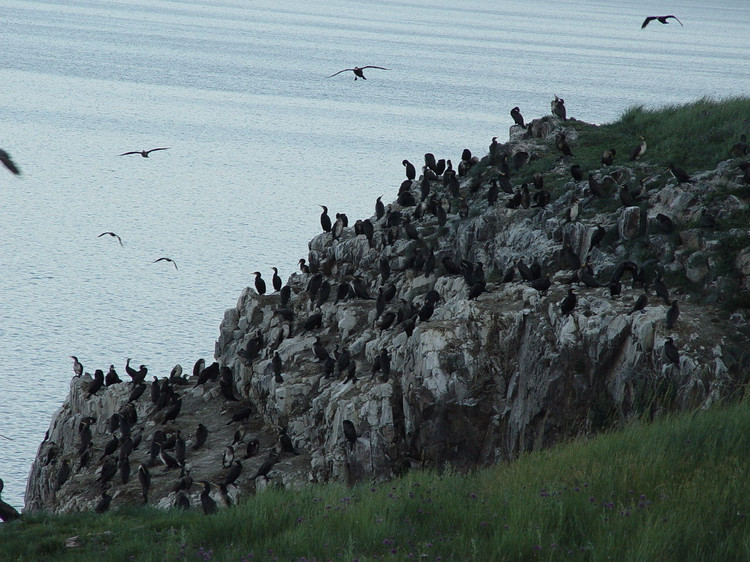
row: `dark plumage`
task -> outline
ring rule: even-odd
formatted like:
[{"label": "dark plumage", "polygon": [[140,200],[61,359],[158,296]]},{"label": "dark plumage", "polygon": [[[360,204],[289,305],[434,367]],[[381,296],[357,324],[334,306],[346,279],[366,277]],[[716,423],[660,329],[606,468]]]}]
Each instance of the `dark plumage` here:
[{"label": "dark plumage", "polygon": [[676,166],[672,163],[668,164],[668,168],[672,175],[677,181],[679,185],[679,183],[691,183],[694,181],[688,173],[684,170]]},{"label": "dark plumage", "polygon": [[145,158],[148,158],[150,153],[156,151],[167,150],[170,148],[166,147],[159,147],[161,148],[156,148],[148,150],[135,151],[131,151],[120,154],[120,156],[136,154],[138,154]]},{"label": "dark plumage", "polygon": [[679,305],[678,307],[678,302],[676,299],[672,301],[671,306],[668,310],[666,316],[666,327],[671,330],[676,322],[680,314]]},{"label": "dark plumage", "polygon": [[583,171],[580,166],[581,165],[575,164],[570,167],[570,171],[571,175],[574,180],[574,181],[578,182],[583,180]]},{"label": "dark plumage", "polygon": [[526,127],[523,117],[520,111],[520,108],[516,106],[510,112],[510,114],[513,119],[515,124],[525,129]]},{"label": "dark plumage", "polygon": [[225,475],[223,482],[225,486],[228,486],[236,481],[241,473],[243,468],[241,463],[239,460],[235,460],[231,467],[230,467]]},{"label": "dark plumage", "polygon": [[89,398],[97,393],[104,385],[104,375],[103,370],[97,369],[94,374],[94,379],[89,383],[87,398]]},{"label": "dark plumage", "polygon": [[343,429],[345,437],[349,443],[350,450],[353,450],[355,444],[358,438],[356,430],[352,421],[348,420],[343,420]]},{"label": "dark plumage", "polygon": [[150,488],[151,478],[150,472],[144,464],[140,464],[138,470],[138,479],[141,486],[144,503],[148,503],[148,493]]},{"label": "dark plumage", "polygon": [[11,172],[16,175],[20,175],[21,174],[20,170],[17,166],[13,161],[8,153],[4,150],[0,149],[0,162]]},{"label": "dark plumage", "polygon": [[674,345],[673,338],[670,337],[665,340],[664,346],[664,351],[665,355],[669,361],[673,363],[679,367],[680,360],[679,357],[679,353],[676,346]]},{"label": "dark plumage", "polygon": [[[0,499],[0,520],[7,523],[8,522],[21,518],[21,516],[15,508]],[[4,487],[4,483],[2,479],[0,479],[0,492],[1,494]]]},{"label": "dark plumage", "polygon": [[645,28],[650,22],[656,20],[660,22],[658,23],[664,24],[668,24],[668,19],[675,19],[682,27],[683,25],[677,17],[673,15],[668,15],[664,16],[652,16],[646,17],[642,24],[641,29]]},{"label": "dark plumage", "polygon": [[320,205],[323,210],[320,217],[320,223],[322,228],[324,232],[331,232],[332,228],[332,224],[330,216],[328,214],[328,209],[325,205]]},{"label": "dark plumage", "polygon": [[555,99],[551,102],[551,113],[564,121],[566,120],[566,109],[564,105],[564,100],[555,95]]},{"label": "dark plumage", "polygon": [[366,79],[363,73],[363,69],[370,68],[386,70],[390,70],[390,69],[378,66],[367,65],[367,66],[343,69],[327,77],[328,78],[333,77],[344,72],[348,71],[352,71],[354,74],[354,78],[355,82],[358,78]]},{"label": "dark plumage", "polygon": [[105,489],[102,493],[101,499],[100,499],[95,508],[95,512],[98,514],[101,514],[107,511],[110,505],[112,498]]},{"label": "dark plumage", "polygon": [[270,453],[268,458],[261,465],[258,469],[256,473],[251,479],[254,480],[261,476],[262,476],[267,480],[269,479],[268,475],[271,470],[278,460],[278,454],[273,449]]},{"label": "dark plumage", "polygon": [[639,145],[638,145],[631,151],[630,156],[630,161],[635,161],[642,157],[646,151],[647,145],[645,137],[641,136]]},{"label": "dark plumage", "polygon": [[176,261],[168,257],[162,257],[153,261],[152,263],[156,263],[162,261],[172,263],[176,270],[178,270],[178,265],[177,267]]},{"label": "dark plumage", "polygon": [[263,280],[259,271],[253,272],[256,277],[254,282],[256,290],[259,295],[264,295],[266,291],[266,285],[264,280]]},{"label": "dark plumage", "polygon": [[202,481],[204,488],[200,495],[201,502],[201,506],[204,514],[209,515],[217,512],[218,508],[216,502],[210,497],[211,485],[208,481]]},{"label": "dark plumage", "polygon": [[233,423],[242,422],[246,421],[252,413],[252,407],[248,405],[240,408],[234,412],[230,420],[226,425],[229,425]]},{"label": "dark plumage", "polygon": [[105,382],[106,386],[110,386],[114,384],[120,383],[122,382],[117,373],[113,365],[110,365],[108,372],[105,376]]},{"label": "dark plumage", "polygon": [[105,232],[104,232],[97,236],[97,237],[101,237],[105,235],[108,235],[117,239],[120,245],[123,246],[123,244],[120,236],[113,232],[109,231]]},{"label": "dark plumage", "polygon": [[616,150],[613,148],[606,150],[602,153],[601,162],[602,165],[610,165],[613,163],[613,159],[616,154]]},{"label": "dark plumage", "polygon": [[560,305],[563,315],[567,315],[571,313],[574,309],[576,304],[577,299],[575,294],[572,288],[568,290],[568,295],[561,301]]},{"label": "dark plumage", "polygon": [[71,467],[69,459],[64,459],[61,466],[58,470],[56,476],[56,481],[54,489],[55,492],[59,491],[70,476],[71,472]]},{"label": "dark plumage", "polygon": [[637,311],[646,312],[644,310],[648,303],[648,298],[645,293],[641,295],[636,300],[632,310],[627,314],[629,315]]}]

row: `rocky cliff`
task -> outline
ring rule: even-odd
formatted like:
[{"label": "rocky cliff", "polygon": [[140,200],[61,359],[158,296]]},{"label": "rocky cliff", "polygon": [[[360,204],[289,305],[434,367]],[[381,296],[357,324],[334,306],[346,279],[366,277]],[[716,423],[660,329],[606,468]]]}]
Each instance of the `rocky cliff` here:
[{"label": "rocky cliff", "polygon": [[[451,465],[461,470],[512,459],[520,453],[589,434],[637,416],[651,416],[668,410],[704,407],[741,393],[746,383],[750,246],[746,225],[747,181],[732,158],[680,182],[659,166],[623,158],[588,169],[590,180],[571,177],[572,156],[564,156],[564,142],[574,147],[594,126],[548,116],[524,127],[512,126],[508,144],[494,142],[481,160],[465,151],[456,172],[427,156],[423,174],[402,184],[396,201],[347,226],[342,216],[309,243],[309,255],[281,292],[261,295],[248,287],[221,323],[214,366],[188,377],[176,373],[155,383],[160,389],[129,401],[134,385],[128,382],[105,386],[88,398],[91,376],[72,379],[70,395],[56,415],[32,467],[26,495],[26,510],[68,511],[93,508],[103,493],[116,505],[143,500],[142,485],[135,476],[142,464],[151,476],[147,502],[169,508],[183,495],[197,507],[202,486],[177,483],[180,474],[216,484],[233,482],[210,493],[218,500],[231,501],[269,485],[299,486],[312,482],[386,479],[415,467]],[[91,431],[93,456],[86,466],[81,465],[86,428]],[[209,430],[205,444],[195,449],[199,422]],[[119,452],[129,437],[142,443],[127,454]],[[170,454],[185,466],[168,469]],[[240,466],[238,477],[226,465]],[[179,402],[179,414],[167,414]]]}]

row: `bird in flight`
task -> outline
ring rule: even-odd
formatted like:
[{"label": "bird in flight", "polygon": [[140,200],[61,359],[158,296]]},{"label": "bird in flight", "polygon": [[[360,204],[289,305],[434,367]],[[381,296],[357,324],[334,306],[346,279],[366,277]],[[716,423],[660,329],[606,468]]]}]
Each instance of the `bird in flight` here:
[{"label": "bird in flight", "polygon": [[108,232],[104,232],[97,236],[97,237],[101,237],[105,235],[108,235],[117,239],[121,246],[123,246],[122,240],[121,240],[120,236],[113,232],[109,231]]},{"label": "bird in flight", "polygon": [[148,150],[136,151],[131,151],[120,154],[120,156],[135,154],[140,154],[142,157],[147,158],[149,157],[149,153],[156,151],[163,150],[167,150],[168,148],[169,147],[165,147],[161,148],[156,148]]},{"label": "bird in flight", "polygon": [[683,25],[677,17],[673,15],[667,15],[665,16],[650,16],[645,19],[641,27],[642,29],[646,27],[650,22],[654,20],[658,20],[662,24],[667,24],[670,22],[666,21],[670,18],[675,19],[682,27]]},{"label": "bird in flight", "polygon": [[19,169],[12,160],[7,152],[1,149],[0,150],[0,160],[7,169],[16,175],[20,175],[20,171]]},{"label": "bird in flight", "polygon": [[386,70],[391,70],[383,67],[367,65],[369,66],[349,68],[338,71],[338,72],[327,77],[328,78],[332,77],[344,72],[348,71],[352,71],[355,76],[354,80],[356,81],[359,77],[366,81],[366,79],[362,71],[367,68],[372,68]]},{"label": "bird in flight", "polygon": [[172,259],[167,257],[163,257],[159,258],[153,262],[151,263],[156,263],[160,261],[163,261],[170,262],[174,265],[175,269],[178,269],[176,262]]}]

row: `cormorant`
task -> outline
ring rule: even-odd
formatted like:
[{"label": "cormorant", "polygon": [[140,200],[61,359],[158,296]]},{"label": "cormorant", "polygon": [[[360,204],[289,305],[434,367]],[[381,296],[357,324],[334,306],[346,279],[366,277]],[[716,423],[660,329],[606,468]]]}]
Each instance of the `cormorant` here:
[{"label": "cormorant", "polygon": [[189,510],[191,506],[190,501],[186,495],[182,492],[178,492],[175,498],[174,507],[181,510]]},{"label": "cormorant", "polygon": [[324,232],[331,232],[332,226],[331,218],[328,214],[328,208],[323,205],[319,205],[323,210],[320,217],[320,223],[322,228]]},{"label": "cormorant", "polygon": [[275,352],[272,361],[272,366],[274,374],[277,379],[277,383],[279,383],[278,379],[281,375],[283,366],[281,358],[278,352]]},{"label": "cormorant", "polygon": [[590,193],[594,196],[600,198],[603,196],[603,190],[602,186],[595,178],[593,173],[588,173],[588,184]]},{"label": "cormorant", "polygon": [[287,433],[286,428],[281,427],[280,429],[279,442],[281,447],[281,451],[290,453],[295,455],[299,455],[299,452],[295,448],[293,444],[291,439]]},{"label": "cormorant", "polygon": [[688,173],[684,170],[676,166],[672,163],[668,164],[668,168],[674,178],[677,180],[678,184],[683,183],[691,183],[694,181]]},{"label": "cormorant", "polygon": [[161,461],[165,466],[167,471],[175,468],[179,468],[180,466],[177,460],[166,452],[163,445],[159,443],[159,451],[158,456]]},{"label": "cormorant", "polygon": [[656,279],[653,281],[652,285],[657,296],[661,297],[665,302],[665,304],[670,305],[671,302],[668,290],[666,286],[662,280],[662,276],[661,272],[657,272]]},{"label": "cormorant", "polygon": [[359,276],[355,276],[352,280],[352,287],[356,296],[361,299],[372,300],[374,298],[370,296],[365,283],[363,279]]},{"label": "cormorant", "polygon": [[113,232],[109,231],[108,232],[104,232],[97,236],[97,237],[101,237],[105,235],[108,235],[117,239],[120,245],[123,246],[123,244],[120,236]]},{"label": "cormorant", "polygon": [[740,138],[740,141],[734,144],[731,151],[732,155],[736,157],[741,157],[747,155],[748,153],[747,135],[743,133]]},{"label": "cormorant", "polygon": [[616,150],[613,148],[609,148],[611,149],[606,150],[602,153],[601,162],[602,165],[610,165],[613,163],[613,159],[616,154]]},{"label": "cormorant", "polygon": [[165,413],[163,422],[166,423],[169,421],[174,421],[181,410],[182,402],[182,398],[176,398],[176,395],[173,395],[173,400],[171,404],[168,408]]},{"label": "cormorant", "polygon": [[272,285],[275,291],[279,293],[282,287],[282,281],[279,275],[278,274],[278,269],[275,267],[270,268],[274,271],[274,273],[272,277]]},{"label": "cormorant", "polygon": [[563,315],[567,315],[571,313],[574,309],[576,304],[577,299],[575,293],[571,287],[568,291],[568,295],[561,301],[560,305]]},{"label": "cormorant", "polygon": [[258,469],[255,475],[250,479],[254,480],[261,476],[262,476],[267,480],[269,479],[268,475],[271,470],[278,460],[278,453],[272,449],[267,459]]},{"label": "cormorant", "polygon": [[636,301],[632,310],[627,314],[629,315],[639,310],[643,313],[645,313],[645,308],[648,303],[648,298],[645,293],[640,295]]},{"label": "cormorant", "polygon": [[522,128],[526,128],[523,117],[518,106],[516,106],[509,112],[514,121],[516,125],[520,126]]},{"label": "cormorant", "polygon": [[566,218],[567,222],[574,222],[578,219],[580,212],[580,202],[578,198],[574,195],[571,199],[571,203],[566,212]]},{"label": "cormorant", "polygon": [[151,480],[151,476],[149,470],[144,464],[140,464],[138,470],[138,479],[142,489],[142,495],[144,500],[144,504],[148,502],[148,495],[150,487]]},{"label": "cormorant", "polygon": [[549,289],[551,285],[551,280],[547,277],[541,277],[531,281],[531,287],[535,289],[541,293],[546,293],[548,289]]},{"label": "cormorant", "polygon": [[666,316],[666,327],[671,330],[676,322],[680,314],[679,305],[678,307],[678,302],[676,299],[672,301],[671,306],[668,310]]},{"label": "cormorant", "polygon": [[[416,176],[416,169],[414,165],[406,159],[402,160],[402,164],[405,168],[406,176],[408,180],[415,180]],[[379,197],[377,201],[380,201],[380,197]]]},{"label": "cormorant", "polygon": [[121,481],[123,485],[128,483],[129,479],[130,471],[130,465],[129,458],[125,457],[120,459],[118,465]]},{"label": "cormorant", "polygon": [[715,217],[711,214],[710,214],[706,208],[703,208],[701,212],[701,216],[699,220],[699,226],[702,228],[715,228]]},{"label": "cormorant", "polygon": [[250,458],[255,455],[258,451],[260,446],[259,440],[257,438],[253,438],[248,441],[245,454],[243,458],[246,459]]},{"label": "cormorant", "polygon": [[158,263],[156,262],[164,261],[172,263],[176,270],[178,269],[176,262],[172,259],[168,257],[162,257],[153,261],[152,263]]},{"label": "cormorant", "polygon": [[69,357],[73,359],[73,370],[76,377],[78,377],[82,376],[83,372],[83,366],[76,356],[71,356]]},{"label": "cormorant", "polygon": [[259,295],[264,295],[266,291],[266,285],[264,280],[263,280],[259,271],[252,272],[256,276],[254,282],[256,290]]},{"label": "cormorant", "polygon": [[[9,522],[20,518],[21,516],[15,508],[0,499],[0,519],[4,522]],[[0,495],[4,487],[4,483],[2,479],[0,479]]]},{"label": "cormorant", "polygon": [[564,121],[566,120],[566,109],[564,105],[564,100],[555,95],[555,99],[551,102],[551,113]]},{"label": "cormorant", "polygon": [[228,486],[236,481],[242,471],[242,463],[238,460],[234,460],[234,462],[227,472],[224,479],[224,485]]},{"label": "cormorant", "polygon": [[218,508],[216,503],[210,496],[211,484],[207,481],[202,481],[204,488],[200,495],[202,509],[205,515],[216,513]]},{"label": "cormorant", "polygon": [[0,162],[11,172],[16,175],[20,175],[20,170],[17,166],[12,160],[9,154],[5,150],[0,149]]},{"label": "cormorant", "polygon": [[88,393],[87,398],[89,398],[101,389],[104,385],[104,372],[100,369],[96,369],[94,373],[94,378],[90,383],[88,389]]},{"label": "cormorant", "polygon": [[64,459],[61,466],[58,470],[56,476],[56,481],[54,489],[55,492],[59,491],[68,479],[71,473],[71,468],[69,459]]},{"label": "cormorant", "polygon": [[556,144],[557,148],[561,151],[564,157],[568,156],[573,157],[572,151],[567,141],[564,133],[559,133],[556,139]]},{"label": "cormorant", "polygon": [[109,458],[102,466],[99,472],[99,476],[96,481],[103,484],[107,482],[112,479],[117,472],[117,465],[115,461]]},{"label": "cormorant", "polygon": [[178,428],[176,432],[175,449],[175,459],[180,466],[184,468],[186,460],[186,443],[184,439],[181,435],[181,432]]},{"label": "cormorant", "polygon": [[168,147],[164,148],[163,147],[161,148],[156,148],[148,150],[135,151],[131,151],[120,154],[120,156],[135,154],[140,154],[143,158],[148,158],[150,153],[156,151],[165,150],[169,149]]},{"label": "cormorant", "polygon": [[348,71],[352,71],[355,76],[354,80],[356,81],[359,77],[366,81],[366,79],[362,71],[367,68],[370,68],[386,70],[390,70],[390,69],[378,66],[367,65],[367,66],[343,69],[327,77],[328,78],[333,77],[341,73]]},{"label": "cormorant", "polygon": [[226,425],[229,425],[233,423],[246,421],[250,416],[252,412],[252,407],[248,405],[240,408],[234,412],[230,420]]},{"label": "cormorant", "polygon": [[353,450],[357,439],[358,438],[356,430],[352,421],[348,420],[343,420],[343,429],[345,438],[349,441],[349,446],[350,450]]},{"label": "cormorant", "polygon": [[323,318],[321,313],[314,313],[307,318],[303,325],[303,331],[310,331],[322,327],[322,318]]},{"label": "cormorant", "polygon": [[570,167],[570,171],[571,175],[574,180],[574,181],[578,182],[583,180],[583,171],[580,166],[581,165],[575,164]]},{"label": "cormorant", "polygon": [[107,511],[110,505],[112,498],[107,492],[108,491],[104,490],[100,499],[95,508],[95,512],[98,514],[101,514]]},{"label": "cormorant", "polygon": [[675,19],[682,27],[683,25],[677,17],[673,15],[667,15],[665,16],[652,16],[646,17],[642,24],[641,29],[645,28],[650,22],[654,20],[658,20],[662,24],[668,24],[668,19]]},{"label": "cormorant", "polygon": [[601,224],[597,224],[591,238],[590,244],[590,248],[597,247],[606,234],[606,230]]},{"label": "cormorant", "polygon": [[301,272],[305,274],[309,274],[310,273],[310,269],[308,265],[306,264],[306,260],[302,257],[298,262],[299,268]]},{"label": "cormorant", "polygon": [[106,386],[110,386],[114,384],[120,383],[122,382],[117,373],[113,365],[110,365],[109,370],[105,377],[105,382]]},{"label": "cormorant", "polygon": [[105,445],[103,452],[99,460],[103,460],[106,456],[110,455],[116,451],[119,445],[119,439],[116,437],[111,438]]},{"label": "cormorant", "polygon": [[645,137],[641,136],[640,139],[640,144],[633,149],[630,154],[630,161],[635,161],[642,157],[646,151],[647,145]]},{"label": "cormorant", "polygon": [[[382,196],[379,196],[376,200],[375,208],[376,220],[380,219],[384,216],[385,212],[385,207],[381,200]],[[407,162],[406,160],[403,162]]]},{"label": "cormorant", "polygon": [[668,360],[673,363],[679,367],[679,352],[674,344],[673,339],[674,338],[668,337],[664,344],[664,352]]}]

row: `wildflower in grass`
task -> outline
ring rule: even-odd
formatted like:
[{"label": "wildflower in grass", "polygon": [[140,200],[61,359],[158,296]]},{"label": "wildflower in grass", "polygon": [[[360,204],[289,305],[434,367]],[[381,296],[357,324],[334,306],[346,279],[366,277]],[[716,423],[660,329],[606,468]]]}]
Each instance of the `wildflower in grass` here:
[{"label": "wildflower in grass", "polygon": [[577,485],[574,489],[575,492],[579,492],[580,490],[580,489]]},{"label": "wildflower in grass", "polygon": [[591,496],[589,500],[592,503],[596,503],[596,501],[595,497]]},{"label": "wildflower in grass", "polygon": [[470,496],[471,499],[477,499],[477,495],[475,493],[471,493]]},{"label": "wildflower in grass", "polygon": [[543,550],[542,549],[542,546],[540,545],[534,545],[533,549],[539,551]]}]

